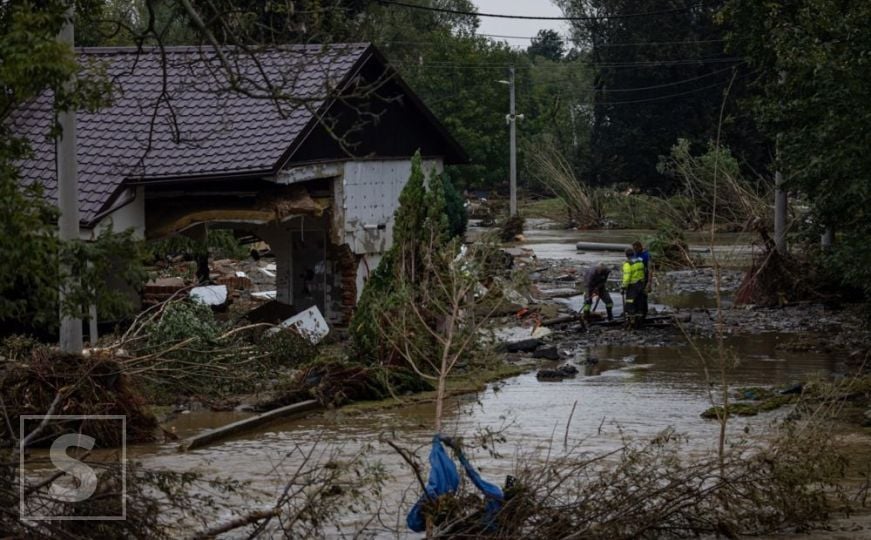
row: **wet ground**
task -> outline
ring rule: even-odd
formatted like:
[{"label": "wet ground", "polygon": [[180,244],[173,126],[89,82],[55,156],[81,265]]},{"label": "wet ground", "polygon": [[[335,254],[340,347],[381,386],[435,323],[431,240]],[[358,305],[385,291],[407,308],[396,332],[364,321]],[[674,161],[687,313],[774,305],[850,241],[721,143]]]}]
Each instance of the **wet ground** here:
[{"label": "wet ground", "polygon": [[[705,367],[695,348],[687,346],[684,333],[675,329],[653,329],[628,336],[622,329],[595,328],[585,332],[568,324],[542,339],[557,346],[561,361],[540,364],[548,367],[568,362],[579,367],[579,376],[559,382],[537,381],[534,371],[489,386],[482,393],[451,398],[444,432],[474,441],[497,432],[506,442],[473,446],[469,457],[485,477],[501,484],[506,474],[512,473],[519,460],[538,460],[567,451],[598,453],[617,448],[625,436],[648,439],[670,426],[688,437],[692,448],[703,451],[715,447],[718,424],[698,416],[713,403],[710,392],[718,386],[705,375]],[[350,457],[364,451],[368,461],[382,464],[388,475],[380,520],[368,523],[365,536],[388,537],[405,534],[404,516],[419,492],[408,466],[381,438],[415,450],[424,463],[432,433],[433,404],[417,405],[362,413],[340,410],[275,424],[213,446],[179,455],[175,443],[135,448],[128,453],[148,467],[200,472],[212,477],[229,476],[252,484],[245,494],[228,498],[224,507],[212,510],[219,521],[269,505],[279,494],[288,475],[301,460],[299,450],[317,445],[324,452]],[[737,363],[728,377],[735,386],[778,386],[829,376],[843,359],[836,354],[809,351],[797,352],[783,346],[808,329],[824,332],[828,325],[842,324],[839,315],[815,306],[803,313],[763,310],[730,310],[726,345]],[[600,261],[616,265],[622,259],[611,253],[576,254],[575,241],[628,242],[638,237],[635,231],[584,233],[541,230],[528,233],[526,246],[536,253],[540,287],[574,286],[566,276],[583,275],[585,265]],[[710,309],[717,303],[711,294],[712,272],[702,270],[662,277],[656,299],[664,310],[690,312],[695,320],[687,326],[701,352],[709,352],[715,343],[705,336],[712,329]],[[242,417],[243,413],[196,412],[177,417],[171,425],[182,438]],[[731,437],[752,436],[786,413],[782,410],[734,420],[729,425]],[[548,300],[564,313],[580,307],[580,297]],[[344,517],[346,531],[357,531],[367,517],[351,513]],[[723,279],[726,300],[741,276],[733,272]],[[738,237],[728,236],[722,245],[745,254],[749,248],[735,247]]]}]

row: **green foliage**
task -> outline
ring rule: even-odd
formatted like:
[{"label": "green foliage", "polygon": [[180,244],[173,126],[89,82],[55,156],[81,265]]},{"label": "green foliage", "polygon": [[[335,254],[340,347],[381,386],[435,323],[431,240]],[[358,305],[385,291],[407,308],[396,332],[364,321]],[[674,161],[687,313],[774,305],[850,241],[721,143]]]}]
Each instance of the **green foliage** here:
[{"label": "green foliage", "polygon": [[552,61],[559,61],[563,56],[565,52],[565,44],[561,35],[553,29],[542,29],[531,40],[531,44],[527,49],[527,54],[532,57],[536,56],[540,56]]},{"label": "green foliage", "polygon": [[[392,347],[384,342],[382,326],[384,313],[393,313],[416,300],[415,290],[401,285],[406,279],[425,287],[427,258],[428,254],[444,245],[449,239],[449,219],[446,213],[445,181],[440,176],[432,176],[425,183],[420,154],[418,151],[413,158],[409,180],[400,195],[398,208],[395,215],[393,245],[370,278],[364,289],[350,325],[350,332],[358,359],[365,362],[383,361],[391,355]],[[408,335],[409,340],[428,340],[432,337],[422,330],[415,335]]]},{"label": "green foliage", "polygon": [[462,237],[466,231],[468,222],[468,218],[463,197],[454,185],[449,175],[446,174],[442,176],[445,202],[445,210],[448,221],[449,237]]},{"label": "green foliage", "polygon": [[16,362],[23,362],[31,355],[32,351],[38,347],[44,346],[40,341],[33,337],[28,335],[11,335],[0,340],[0,358]]},{"label": "green foliage", "polygon": [[[20,188],[17,181],[17,173],[11,165],[0,157],[0,206],[0,308],[0,322],[10,324],[14,321],[29,321],[36,325],[52,324],[56,316],[51,308],[57,306],[58,292],[58,276],[57,255],[59,243],[54,234],[57,216],[56,210],[44,202],[41,189],[37,184]],[[0,153],[10,145],[0,142]]]},{"label": "green foliage", "polygon": [[141,339],[131,340],[131,354],[137,358],[129,371],[141,379],[150,400],[159,403],[173,402],[184,396],[199,396],[207,398],[220,398],[226,395],[251,392],[261,388],[264,382],[291,368],[299,368],[311,363],[318,354],[318,348],[296,333],[286,330],[273,333],[263,333],[251,328],[241,332],[216,319],[210,307],[190,301],[177,301],[166,305],[156,318],[145,323],[136,333]]},{"label": "green foliage", "polygon": [[679,139],[667,157],[661,156],[657,168],[659,172],[677,180],[679,197],[673,198],[669,214],[678,226],[697,229],[714,222],[744,225],[757,218],[768,224],[773,221],[769,207],[773,186],[763,181],[753,185],[743,178],[739,164],[728,148],[722,146],[718,148],[713,141],[709,142],[706,152],[698,156],[693,153],[689,139]]},{"label": "green foliage", "polygon": [[152,346],[160,346],[165,344],[192,338],[197,345],[205,345],[214,341],[219,335],[222,329],[221,324],[215,319],[212,311],[208,306],[193,302],[184,301],[171,303],[165,309],[161,318],[150,330],[148,334],[148,340]]},{"label": "green foliage", "polygon": [[[0,143],[0,322],[7,331],[22,330],[52,332],[57,324],[59,308],[68,314],[79,317],[87,316],[89,305],[96,305],[99,316],[105,320],[128,316],[132,307],[131,297],[117,286],[123,285],[136,290],[145,277],[141,247],[131,231],[116,234],[105,230],[93,241],[87,242],[78,240],[62,243],[56,237],[57,209],[45,201],[40,185],[21,186],[15,167],[10,163],[11,157],[21,151],[10,148],[14,143]],[[60,307],[58,291],[62,282],[75,283],[68,290]]]},{"label": "green foliage", "polygon": [[307,339],[296,332],[287,330],[265,334],[260,338],[257,344],[260,351],[264,354],[271,365],[278,367],[300,367],[313,360],[318,355],[318,348]]},{"label": "green foliage", "polygon": [[114,233],[104,228],[93,241],[74,241],[66,243],[61,249],[61,266],[72,276],[79,280],[79,284],[67,293],[63,309],[71,315],[82,318],[87,316],[88,306],[95,305],[100,318],[104,320],[114,320],[130,316],[134,307],[131,297],[137,293],[147,276],[144,266],[145,255],[142,243],[134,238],[134,231],[130,229],[121,233]]},{"label": "green foliage", "polygon": [[754,80],[754,95],[747,103],[770,137],[778,139],[779,167],[790,189],[797,189],[807,196],[813,211],[812,232],[817,236],[827,224],[841,233],[835,248],[827,258],[830,273],[845,286],[871,293],[871,252],[864,246],[871,235],[871,177],[867,174],[871,167],[871,133],[863,128],[871,119],[871,104],[867,89],[868,58],[871,53],[871,5],[867,2],[841,2],[833,0],[809,0],[756,2],[749,0],[728,0],[721,19],[729,31],[730,45],[734,51],[745,56],[758,75]]},{"label": "green foliage", "polygon": [[[726,31],[715,24],[714,17],[724,0],[714,0],[695,5],[690,9],[671,0],[644,0],[628,3],[623,0],[557,0],[567,15],[595,18],[573,22],[573,37],[582,57],[593,64],[595,90],[590,138],[590,155],[585,164],[583,177],[596,184],[632,183],[650,191],[669,191],[671,183],[655,169],[658,157],[665,154],[677,138],[684,137],[696,144],[715,138],[723,91],[729,86],[732,74],[729,62],[718,60],[726,56],[721,39]],[[767,165],[767,149],[743,111],[731,99],[726,112],[728,127],[727,142],[758,171]],[[623,14],[676,9],[667,15],[606,19],[598,18]],[[743,71],[739,71],[729,95],[736,97],[745,93],[746,83]],[[706,61],[686,61],[692,59],[718,59]]]},{"label": "green foliage", "polygon": [[239,243],[232,231],[224,230],[209,230],[205,242],[196,240],[184,235],[176,235],[159,240],[149,242],[148,246],[150,257],[155,260],[164,259],[169,256],[176,256],[181,255],[189,258],[207,252],[214,258],[244,259],[248,257],[249,251],[245,246]]},{"label": "green foliage", "polygon": [[[56,111],[73,107],[90,111],[111,99],[110,82],[101,69],[94,69],[85,74],[76,63],[72,48],[55,40],[64,20],[66,2],[50,1],[37,5],[27,2],[8,2],[0,6],[0,119],[0,326],[4,333],[17,330],[52,332],[57,324],[59,310],[76,315],[84,315],[89,304],[96,304],[100,318],[118,317],[127,313],[130,306],[128,299],[108,286],[107,280],[110,275],[135,287],[143,278],[139,248],[129,232],[117,235],[103,232],[93,243],[61,242],[56,238],[58,210],[44,199],[42,185],[22,183],[15,161],[28,155],[30,144],[44,144],[43,140],[29,141],[14,137],[9,133],[8,115],[20,104],[47,92],[54,94],[53,106]],[[59,305],[58,289],[63,281],[69,284],[63,305]],[[49,138],[58,135],[58,126],[51,125],[42,136]],[[66,82],[78,72],[77,83],[69,87]]]}]

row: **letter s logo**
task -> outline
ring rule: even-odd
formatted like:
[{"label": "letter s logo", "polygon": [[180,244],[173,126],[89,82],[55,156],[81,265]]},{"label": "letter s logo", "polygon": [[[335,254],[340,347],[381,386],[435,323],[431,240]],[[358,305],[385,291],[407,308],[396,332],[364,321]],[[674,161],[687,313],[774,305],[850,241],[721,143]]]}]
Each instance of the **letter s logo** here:
[{"label": "letter s logo", "polygon": [[67,448],[74,446],[92,450],[95,444],[95,438],[86,435],[76,434],[66,434],[55,440],[50,448],[50,458],[54,466],[73,477],[73,488],[62,485],[57,481],[53,482],[50,489],[52,496],[65,502],[79,502],[87,499],[92,496],[97,487],[97,476],[91,467],[76,459],[69,456],[66,452]]}]

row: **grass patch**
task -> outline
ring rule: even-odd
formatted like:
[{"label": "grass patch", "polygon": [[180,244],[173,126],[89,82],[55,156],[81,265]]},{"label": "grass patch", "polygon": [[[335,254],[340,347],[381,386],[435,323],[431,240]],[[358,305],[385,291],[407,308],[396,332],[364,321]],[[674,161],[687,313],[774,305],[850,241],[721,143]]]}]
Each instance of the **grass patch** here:
[{"label": "grass patch", "polygon": [[535,200],[524,200],[519,202],[519,212],[527,218],[542,218],[554,220],[560,222],[565,222],[568,218],[568,207],[562,199],[555,197]]}]

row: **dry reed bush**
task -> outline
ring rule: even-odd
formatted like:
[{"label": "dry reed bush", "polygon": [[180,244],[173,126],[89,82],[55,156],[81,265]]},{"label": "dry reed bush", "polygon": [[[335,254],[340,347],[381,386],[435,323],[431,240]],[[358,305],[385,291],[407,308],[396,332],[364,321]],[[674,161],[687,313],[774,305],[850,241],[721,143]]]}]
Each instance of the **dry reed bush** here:
[{"label": "dry reed bush", "polygon": [[848,497],[838,483],[843,477],[847,460],[836,449],[833,436],[816,421],[784,423],[767,442],[743,442],[730,444],[721,459],[715,451],[691,452],[686,440],[669,429],[647,443],[629,441],[613,452],[592,456],[578,449],[542,464],[535,459],[518,465],[514,485],[506,490],[507,502],[493,519],[485,519],[484,502],[467,485],[458,497],[462,504],[440,503],[435,537],[456,538],[484,535],[496,538],[582,538],[586,539],[679,538],[709,534],[730,537],[765,534],[787,530],[807,530],[824,524],[835,511],[847,509]]},{"label": "dry reed bush", "polygon": [[570,220],[580,228],[594,228],[601,225],[604,215],[601,195],[597,191],[581,182],[575,175],[570,164],[554,145],[540,144],[530,146],[529,154],[535,177],[556,196],[564,201],[569,208]]}]

